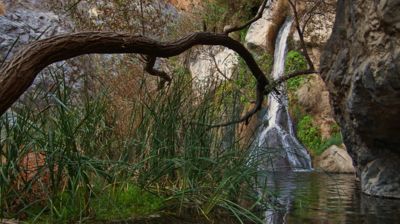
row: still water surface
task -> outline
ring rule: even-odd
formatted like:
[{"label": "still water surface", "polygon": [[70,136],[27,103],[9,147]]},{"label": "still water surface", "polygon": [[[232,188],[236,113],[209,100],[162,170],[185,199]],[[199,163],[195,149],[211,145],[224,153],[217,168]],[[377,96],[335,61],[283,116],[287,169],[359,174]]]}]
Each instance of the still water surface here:
[{"label": "still water surface", "polygon": [[275,204],[273,209],[266,211],[266,223],[270,224],[293,223],[321,223],[325,224],[336,223],[350,223],[354,224],[369,223],[384,223],[393,224],[400,223],[400,200],[376,198],[362,194],[359,189],[359,184],[355,179],[354,175],[344,174],[328,174],[316,172],[274,172],[267,175],[266,180],[268,187],[275,199],[271,201]]}]

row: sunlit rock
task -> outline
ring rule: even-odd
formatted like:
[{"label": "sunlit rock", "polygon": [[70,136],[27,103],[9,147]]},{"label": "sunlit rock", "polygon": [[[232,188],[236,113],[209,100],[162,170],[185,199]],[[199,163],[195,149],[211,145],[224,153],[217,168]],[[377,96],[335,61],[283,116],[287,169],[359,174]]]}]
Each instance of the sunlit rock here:
[{"label": "sunlit rock", "polygon": [[251,25],[248,30],[245,40],[247,48],[254,50],[265,50],[273,54],[274,49],[275,39],[280,27],[285,20],[287,13],[287,7],[288,5],[287,0],[279,0],[277,1],[268,1],[267,6],[263,13],[262,17]]},{"label": "sunlit rock", "polygon": [[328,173],[355,173],[355,169],[352,163],[352,160],[350,156],[347,152],[345,148],[339,147],[335,145],[332,145],[326,150],[318,157],[317,158],[314,167]]},{"label": "sunlit rock", "polygon": [[237,53],[227,48],[215,47],[206,47],[201,49],[197,56],[190,62],[189,68],[193,78],[198,87],[199,88],[206,87],[216,81],[222,80],[226,80],[231,78],[239,61]]}]

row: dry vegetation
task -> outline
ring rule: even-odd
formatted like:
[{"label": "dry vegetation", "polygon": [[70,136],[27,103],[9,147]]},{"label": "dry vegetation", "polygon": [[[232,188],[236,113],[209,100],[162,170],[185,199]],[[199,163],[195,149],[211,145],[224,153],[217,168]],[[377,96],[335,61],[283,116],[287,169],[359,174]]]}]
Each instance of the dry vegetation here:
[{"label": "dry vegetation", "polygon": [[1,0],[0,3],[0,16],[5,15],[6,11],[6,8],[3,2]]}]

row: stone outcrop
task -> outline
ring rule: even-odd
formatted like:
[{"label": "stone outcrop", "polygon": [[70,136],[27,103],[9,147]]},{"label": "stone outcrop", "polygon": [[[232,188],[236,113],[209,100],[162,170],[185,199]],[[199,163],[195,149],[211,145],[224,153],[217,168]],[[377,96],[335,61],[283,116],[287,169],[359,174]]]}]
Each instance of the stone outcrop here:
[{"label": "stone outcrop", "polygon": [[[324,46],[332,33],[332,29],[335,18],[335,4],[336,0],[327,0],[322,4],[316,5],[316,3],[312,1],[311,2],[303,1],[298,2],[298,12],[300,13],[300,17],[308,18],[305,14],[313,13],[313,16],[306,19],[307,23],[304,32],[304,39],[308,53],[316,69],[318,70],[321,53]],[[308,114],[312,115],[314,123],[319,129],[323,139],[329,139],[332,135],[332,128],[336,123],[333,116],[333,110],[329,101],[329,92],[322,78],[318,75],[312,75],[295,93],[300,107]],[[300,44],[300,40],[297,32],[294,29],[293,39],[299,49],[301,48]],[[300,24],[304,26],[304,19]]]},{"label": "stone outcrop", "polygon": [[365,1],[357,0],[352,1],[338,0],[337,15],[332,35],[326,47],[321,60],[321,66],[322,76],[326,82],[331,95],[331,100],[337,120],[341,126],[345,144],[356,165],[358,175],[361,180],[361,188],[364,193],[378,196],[400,198],[400,177],[398,173],[400,166],[400,47],[400,0]]},{"label": "stone outcrop", "polygon": [[273,55],[275,43],[275,40],[279,30],[285,19],[288,11],[288,0],[280,0],[278,1],[269,1],[267,7],[264,11],[261,19],[260,19],[255,22],[250,26],[245,39],[246,45],[249,49],[256,50],[265,50]]},{"label": "stone outcrop", "polygon": [[10,10],[6,15],[0,17],[0,59],[4,59],[4,58],[13,45],[15,45],[10,53],[9,57],[11,57],[14,51],[18,49],[18,47],[40,38],[52,36],[67,31],[60,24],[62,23],[61,18],[52,12],[44,10],[34,10],[27,8],[21,8],[23,7]]},{"label": "stone outcrop", "polygon": [[233,51],[227,48],[217,47],[203,47],[199,49],[196,55],[189,63],[189,68],[193,78],[196,84],[198,89],[207,88],[209,84],[213,83],[218,80],[225,80],[231,78],[235,69],[239,62],[238,55]]},{"label": "stone outcrop", "polygon": [[355,173],[355,169],[352,163],[352,159],[348,153],[347,152],[345,148],[339,147],[335,145],[333,145],[330,147],[321,154],[315,161],[314,168],[322,170],[323,172],[334,173]]},{"label": "stone outcrop", "polygon": [[329,93],[323,81],[320,76],[316,75],[312,75],[307,82],[302,85],[295,93],[298,101],[298,105],[308,114],[312,115],[315,125],[317,125],[320,131],[322,139],[329,139],[332,135],[332,128],[336,123],[333,117],[333,113],[332,108],[329,101]]},{"label": "stone outcrop", "polygon": [[170,0],[168,1],[178,9],[179,9],[187,11],[193,8],[193,7],[197,6],[202,2],[199,0]]}]

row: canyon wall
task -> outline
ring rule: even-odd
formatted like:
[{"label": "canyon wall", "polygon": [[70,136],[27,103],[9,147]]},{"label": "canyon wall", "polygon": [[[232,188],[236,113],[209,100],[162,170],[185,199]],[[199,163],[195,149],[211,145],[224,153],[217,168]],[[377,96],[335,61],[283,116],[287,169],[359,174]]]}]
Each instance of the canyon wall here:
[{"label": "canyon wall", "polygon": [[345,143],[352,157],[361,181],[361,188],[364,193],[378,196],[400,198],[400,177],[398,173],[400,166],[400,47],[400,0],[363,1],[359,0],[338,0],[337,15],[332,35],[321,58],[321,66],[322,76],[326,83],[330,92],[331,100],[336,116],[336,120],[340,123]]}]

